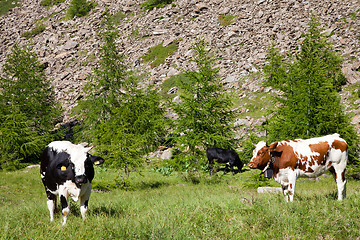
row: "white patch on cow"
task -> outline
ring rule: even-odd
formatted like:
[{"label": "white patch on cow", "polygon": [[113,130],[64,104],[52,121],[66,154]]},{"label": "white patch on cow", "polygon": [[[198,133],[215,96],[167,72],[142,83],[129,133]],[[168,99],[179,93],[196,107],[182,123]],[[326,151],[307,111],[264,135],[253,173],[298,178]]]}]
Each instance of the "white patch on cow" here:
[{"label": "white patch on cow", "polygon": [[74,172],[75,170],[75,176],[85,175],[85,170],[84,163],[87,157],[87,153],[92,148],[86,148],[82,145],[75,145],[68,141],[55,141],[51,143],[48,146],[58,152],[65,152],[69,154],[71,162],[73,163],[75,167]]},{"label": "white patch on cow", "polygon": [[260,141],[256,146],[254,150],[253,151],[253,156],[251,160],[252,161],[255,157],[256,159],[257,154],[259,150],[266,146],[266,142],[264,141]]},{"label": "white patch on cow", "polygon": [[59,187],[58,189],[58,185],[56,185],[56,189],[58,190],[53,191],[48,188],[49,187],[45,187],[46,189],[46,191],[48,191],[53,194],[56,195],[58,195],[59,192],[58,191]]},{"label": "white patch on cow", "polygon": [[346,166],[346,162],[345,160],[346,154],[339,149],[331,149],[329,152],[328,157],[329,161],[333,162],[334,163],[340,164],[340,163]]},{"label": "white patch on cow", "polygon": [[54,218],[55,202],[53,200],[49,200],[48,199],[47,204],[50,214],[50,220],[51,222],[55,219]]},{"label": "white patch on cow", "polygon": [[63,221],[62,225],[64,226],[65,225],[67,220],[67,216],[70,212],[70,208],[69,207],[65,207],[67,208],[62,209]]},{"label": "white patch on cow", "polygon": [[74,201],[78,201],[80,195],[81,189],[77,187],[75,183],[70,180],[68,180],[63,184],[58,186],[58,190],[59,194],[65,196],[67,199],[69,196],[73,198]]}]

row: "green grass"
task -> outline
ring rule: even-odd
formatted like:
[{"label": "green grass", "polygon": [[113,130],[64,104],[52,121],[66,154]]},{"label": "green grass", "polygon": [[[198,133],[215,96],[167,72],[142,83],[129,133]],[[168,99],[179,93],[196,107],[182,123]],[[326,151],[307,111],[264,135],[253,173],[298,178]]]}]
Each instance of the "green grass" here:
[{"label": "green grass", "polygon": [[227,15],[221,14],[218,18],[220,22],[220,25],[223,26],[227,26],[233,23],[233,20],[238,16],[231,15]]},{"label": "green grass", "polygon": [[115,25],[119,25],[127,16],[123,11],[120,11],[111,16],[111,18],[113,21]]},{"label": "green grass", "polygon": [[6,13],[12,8],[17,7],[15,6],[20,6],[16,3],[18,3],[18,0],[0,0],[0,16]]},{"label": "green grass", "polygon": [[[169,99],[173,98],[177,95],[180,95],[183,91],[181,87],[181,82],[187,82],[189,81],[185,74],[184,73],[180,73],[182,74],[175,75],[165,80],[163,84],[162,85],[160,93],[161,94],[163,99]],[[176,87],[178,88],[178,92],[174,94],[167,94],[170,89],[174,87]]]},{"label": "green grass", "polygon": [[177,42],[176,42],[164,47],[162,42],[160,44],[150,48],[148,52],[149,53],[142,57],[146,63],[151,61],[151,67],[156,67],[164,63],[166,58],[170,56],[178,49],[178,45]]},{"label": "green grass", "polygon": [[154,8],[160,8],[166,6],[166,5],[171,3],[174,1],[172,0],[148,0],[146,1],[141,4],[140,3],[140,7],[146,10],[152,10]]},{"label": "green grass", "polygon": [[38,25],[33,29],[30,31],[24,32],[21,36],[27,39],[34,37],[39,34],[43,32],[45,30],[46,26],[43,24],[39,24],[41,25]]},{"label": "green grass", "polygon": [[65,0],[42,0],[40,3],[40,5],[45,6],[52,7],[50,6],[59,5],[61,3],[65,2]]},{"label": "green grass", "polygon": [[[0,207],[0,239],[356,239],[360,234],[360,193],[360,182],[348,180],[348,198],[341,202],[336,201],[336,187],[332,177],[327,178],[321,177],[319,181],[297,180],[295,201],[287,204],[280,194],[257,194],[255,188],[249,188],[245,182],[259,172],[250,170],[235,175],[218,173],[217,181],[209,181],[209,176],[204,172],[201,183],[195,185],[183,180],[181,174],[173,173],[169,178],[149,169],[142,170],[142,174],[130,173],[133,190],[129,191],[114,189],[104,192],[93,191],[89,204],[89,210],[85,224],[81,219],[78,203],[70,202],[71,212],[66,226],[61,227],[61,213],[55,213],[55,221],[50,223],[46,202],[46,196],[40,179],[39,168],[27,171],[0,172],[0,199],[2,203]],[[119,173],[111,169],[97,168],[93,185],[100,181],[111,182]],[[271,179],[270,185],[279,186]]]}]

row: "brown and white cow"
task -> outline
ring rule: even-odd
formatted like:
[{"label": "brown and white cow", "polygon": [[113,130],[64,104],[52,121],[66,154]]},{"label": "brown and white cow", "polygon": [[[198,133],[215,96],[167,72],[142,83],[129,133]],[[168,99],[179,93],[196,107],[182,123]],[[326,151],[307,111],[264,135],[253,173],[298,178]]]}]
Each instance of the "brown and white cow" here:
[{"label": "brown and white cow", "polygon": [[329,170],[333,175],[337,184],[338,194],[338,200],[343,200],[346,196],[346,185],[345,172],[348,155],[348,146],[345,140],[339,137],[339,134],[334,134],[321,137],[308,139],[304,140],[300,139],[289,141],[285,141],[275,142],[269,145],[262,141],[257,144],[253,152],[253,156],[248,166],[253,169],[259,169],[264,171],[269,168],[273,169],[275,180],[282,185],[284,195],[286,201],[293,201],[296,181],[297,177],[317,177]]}]

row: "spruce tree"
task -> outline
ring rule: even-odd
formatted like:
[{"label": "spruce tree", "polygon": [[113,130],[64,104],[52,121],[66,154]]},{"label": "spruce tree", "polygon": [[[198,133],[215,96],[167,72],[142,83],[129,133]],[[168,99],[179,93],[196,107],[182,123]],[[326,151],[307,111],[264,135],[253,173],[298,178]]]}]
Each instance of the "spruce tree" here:
[{"label": "spruce tree", "polygon": [[104,25],[100,34],[103,45],[100,50],[99,67],[94,70],[94,74],[86,90],[89,91],[89,95],[81,101],[77,109],[82,123],[80,126],[82,128],[77,137],[79,139],[85,139],[97,145],[96,150],[102,154],[107,160],[107,164],[117,167],[124,168],[127,176],[129,168],[139,166],[144,160],[143,156],[147,153],[155,148],[159,142],[164,136],[165,130],[165,124],[164,113],[160,106],[159,96],[156,91],[148,89],[142,89],[138,87],[139,80],[135,74],[128,70],[128,66],[125,63],[125,56],[121,54],[115,42],[118,37],[118,31],[114,28],[110,17],[105,15]]},{"label": "spruce tree", "polygon": [[209,146],[214,146],[226,148],[233,148],[232,136],[233,132],[231,123],[234,119],[234,112],[231,110],[232,102],[229,94],[225,92],[219,78],[218,69],[214,67],[215,59],[211,54],[205,41],[200,39],[193,45],[192,49],[196,55],[192,61],[196,63],[197,71],[193,71],[189,70],[185,72],[186,80],[182,82],[181,87],[184,93],[180,95],[181,102],[172,106],[179,118],[175,122],[176,128],[175,132],[180,136],[177,138],[178,144],[189,148],[190,156],[189,165],[198,168],[198,157],[203,155],[203,151],[199,151],[199,147],[205,148]]},{"label": "spruce tree", "polygon": [[346,139],[353,150],[356,146],[357,138],[354,130],[350,123],[349,118],[343,110],[340,97],[337,92],[343,83],[343,76],[341,72],[341,58],[332,51],[331,46],[322,34],[317,19],[313,17],[309,23],[309,27],[307,31],[303,36],[303,41],[300,47],[300,51],[288,62],[281,60],[279,52],[272,47],[268,53],[269,64],[264,68],[268,80],[267,83],[275,88],[279,89],[282,93],[278,100],[279,104],[273,117],[270,119],[268,128],[270,140],[274,141],[276,140],[300,138],[307,138],[325,135],[335,133],[339,133]]},{"label": "spruce tree", "polygon": [[36,55],[29,46],[22,47],[16,44],[13,48],[11,53],[7,58],[3,67],[4,77],[0,78],[0,119],[0,160],[3,168],[9,168],[20,167],[20,163],[35,159],[45,145],[55,137],[51,132],[54,128],[55,123],[59,120],[61,113],[59,105],[55,101],[55,95],[50,83],[46,78],[43,67],[42,69]]},{"label": "spruce tree", "polygon": [[94,137],[94,133],[102,122],[108,120],[113,113],[113,109],[119,106],[124,86],[130,78],[128,78],[129,74],[125,62],[125,56],[119,53],[119,50],[115,42],[118,37],[118,31],[114,27],[111,19],[106,12],[105,17],[99,34],[102,45],[99,51],[99,66],[94,69],[94,74],[90,76],[90,80],[84,88],[84,92],[87,94],[86,98],[79,101],[78,105],[74,110],[81,123],[77,127],[75,136],[81,141],[87,141],[91,142]]}]

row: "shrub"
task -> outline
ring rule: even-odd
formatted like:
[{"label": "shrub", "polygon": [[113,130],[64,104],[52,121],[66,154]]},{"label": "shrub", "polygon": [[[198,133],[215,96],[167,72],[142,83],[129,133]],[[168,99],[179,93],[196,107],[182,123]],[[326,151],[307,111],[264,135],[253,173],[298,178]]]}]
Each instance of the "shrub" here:
[{"label": "shrub", "polygon": [[154,8],[159,8],[164,7],[164,6],[173,2],[173,0],[148,0],[143,3],[139,5],[141,6],[140,7],[145,9],[146,10],[152,10]]},{"label": "shrub", "polygon": [[72,0],[70,3],[67,14],[70,19],[74,18],[75,16],[77,17],[81,17],[86,16],[95,5],[95,3],[91,2],[86,1],[88,0]]},{"label": "shrub", "polygon": [[45,6],[51,7],[52,6],[57,5],[61,3],[65,2],[65,0],[42,0],[40,3],[40,5]]},{"label": "shrub", "polygon": [[42,24],[37,26],[32,30],[27,32],[24,32],[21,36],[27,39],[34,37],[44,31],[46,27],[44,26],[46,25]]},{"label": "shrub", "polygon": [[179,43],[175,42],[166,47],[163,46],[163,43],[160,43],[160,44],[150,48],[148,52],[150,52],[148,54],[142,57],[146,63],[152,61],[151,66],[153,68],[158,66],[164,63],[166,58],[172,55],[178,48],[178,44]]}]

